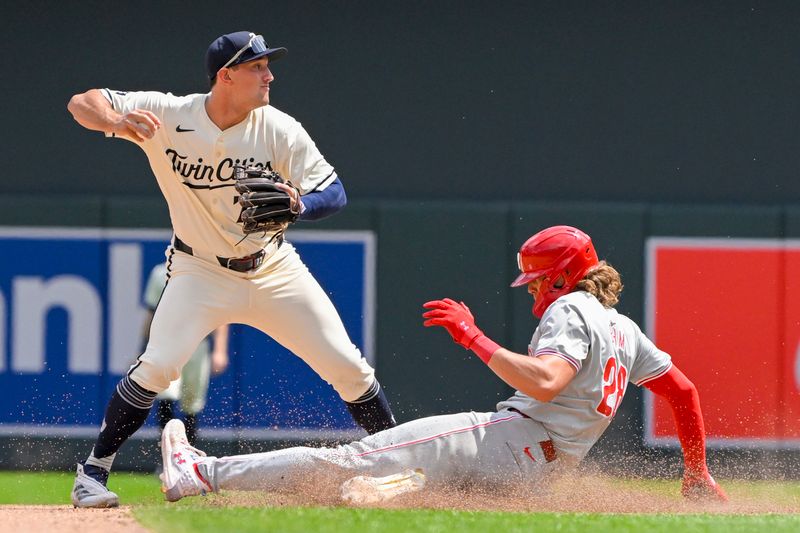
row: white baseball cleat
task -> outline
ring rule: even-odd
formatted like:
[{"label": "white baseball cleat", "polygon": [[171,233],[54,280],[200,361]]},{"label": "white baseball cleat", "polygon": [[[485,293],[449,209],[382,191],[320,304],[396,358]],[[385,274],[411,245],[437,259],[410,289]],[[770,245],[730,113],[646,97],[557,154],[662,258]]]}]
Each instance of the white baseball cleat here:
[{"label": "white baseball cleat", "polygon": [[71,495],[71,499],[74,507],[87,508],[107,508],[119,506],[119,500],[118,496],[104,485],[88,475],[84,473],[83,465],[79,463],[77,466],[77,470]]},{"label": "white baseball cleat", "polygon": [[174,418],[167,423],[162,433],[161,442],[163,469],[161,476],[163,492],[167,501],[174,502],[188,496],[204,495],[208,492],[213,492],[212,486],[200,473],[197,468],[201,460],[206,454],[202,451],[190,445],[186,436],[185,427],[182,421]]},{"label": "white baseball cleat", "polygon": [[425,485],[426,480],[422,469],[414,469],[383,477],[356,476],[344,482],[341,486],[341,497],[347,503],[357,505],[380,503],[400,495],[422,489]]}]

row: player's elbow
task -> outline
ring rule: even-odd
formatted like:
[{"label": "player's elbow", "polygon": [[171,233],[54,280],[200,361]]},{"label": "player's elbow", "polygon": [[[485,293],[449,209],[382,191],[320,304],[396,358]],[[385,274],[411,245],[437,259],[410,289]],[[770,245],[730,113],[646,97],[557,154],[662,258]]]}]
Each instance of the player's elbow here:
[{"label": "player's elbow", "polygon": [[[521,357],[512,359],[517,362],[508,370],[499,372],[496,368],[492,367],[507,383],[526,395],[544,403],[550,402],[560,394],[570,381],[575,373],[571,367],[559,365],[559,360],[546,358],[546,360],[535,358]],[[498,359],[503,362],[503,357]]]},{"label": "player's elbow", "polygon": [[521,391],[525,394],[533,398],[542,403],[547,403],[554,399],[558,394],[550,391],[539,389],[531,389],[533,390]]},{"label": "player's elbow", "polygon": [[547,403],[554,399],[556,395],[543,391],[538,391],[529,393],[527,394],[541,403]]},{"label": "player's elbow", "polygon": [[681,386],[679,389],[679,393],[684,399],[694,401],[699,401],[699,393],[695,385],[691,381],[687,379]]},{"label": "player's elbow", "polygon": [[85,93],[83,94],[77,94],[72,96],[69,101],[67,105],[67,109],[73,117],[75,117],[81,104],[82,99]]},{"label": "player's elbow", "polygon": [[699,398],[699,394],[697,389],[693,382],[684,376],[680,379],[674,380],[671,395],[680,398],[681,400],[685,400]]},{"label": "player's elbow", "polygon": [[519,389],[525,394],[543,403],[547,403],[554,399],[560,393],[564,386],[559,386],[555,379],[544,379],[524,388],[527,390]]},{"label": "player's elbow", "polygon": [[548,387],[541,390],[536,398],[538,400],[543,403],[547,403],[551,401],[560,394],[561,389],[554,387]]},{"label": "player's elbow", "polygon": [[683,380],[669,383],[669,386],[652,389],[656,394],[666,399],[670,404],[681,405],[695,403],[699,403],[699,393],[695,385],[685,377]]},{"label": "player's elbow", "polygon": [[540,401],[545,403],[549,402],[561,394],[561,393],[575,375],[575,370],[561,359],[551,358],[541,362],[537,359],[532,360],[536,364],[536,371],[527,382],[531,384],[532,389],[530,396]]},{"label": "player's elbow", "polygon": [[91,90],[83,93],[73,95],[70,99],[67,105],[67,109],[76,121],[82,116],[82,110],[86,109],[89,105],[91,94],[90,96]]},{"label": "player's elbow", "polygon": [[67,105],[67,109],[72,115],[75,120],[80,122],[80,120],[89,110],[106,104],[107,102],[98,89],[91,89],[85,92],[73,95],[70,99]]}]

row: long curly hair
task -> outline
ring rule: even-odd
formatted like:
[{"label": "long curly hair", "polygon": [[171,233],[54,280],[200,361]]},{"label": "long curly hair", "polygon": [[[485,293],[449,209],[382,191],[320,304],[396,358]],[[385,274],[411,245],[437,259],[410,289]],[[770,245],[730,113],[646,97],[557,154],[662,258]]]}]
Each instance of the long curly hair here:
[{"label": "long curly hair", "polygon": [[612,308],[618,303],[620,294],[624,288],[619,272],[603,260],[598,263],[598,265],[591,269],[576,285],[575,290],[580,290],[585,291],[595,296],[602,305],[607,308]]}]

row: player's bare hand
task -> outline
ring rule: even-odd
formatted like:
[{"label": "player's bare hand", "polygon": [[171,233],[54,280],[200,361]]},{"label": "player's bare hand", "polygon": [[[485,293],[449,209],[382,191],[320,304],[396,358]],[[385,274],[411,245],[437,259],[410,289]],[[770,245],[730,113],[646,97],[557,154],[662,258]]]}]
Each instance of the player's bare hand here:
[{"label": "player's bare hand", "polygon": [[284,191],[289,195],[291,200],[291,204],[290,208],[292,212],[297,214],[301,212],[302,201],[301,200],[299,191],[294,187],[286,183],[275,182],[276,188]]},{"label": "player's bare hand", "polygon": [[707,471],[703,473],[694,475],[687,473],[682,480],[681,494],[688,500],[704,502],[719,502],[723,503],[728,502],[728,496],[719,484],[713,478]]},{"label": "player's bare hand", "polygon": [[128,138],[138,142],[142,142],[153,137],[162,124],[160,120],[155,114],[150,111],[141,109],[136,109],[124,115],[121,115],[119,120],[114,126],[113,132],[118,136]]}]

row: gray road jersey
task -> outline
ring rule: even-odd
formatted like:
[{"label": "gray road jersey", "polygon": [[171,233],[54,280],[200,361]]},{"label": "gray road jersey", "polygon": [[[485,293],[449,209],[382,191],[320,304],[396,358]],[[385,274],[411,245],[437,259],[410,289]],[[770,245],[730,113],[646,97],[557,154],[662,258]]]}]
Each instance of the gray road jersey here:
[{"label": "gray road jersey", "polygon": [[666,373],[671,367],[670,356],[656,347],[642,332],[635,322],[611,309],[604,308],[595,297],[586,292],[578,291],[561,297],[548,308],[534,333],[528,350],[531,357],[550,355],[562,358],[574,367],[577,373],[563,391],[550,402],[543,403],[518,391],[512,398],[498,404],[498,409],[515,408],[543,424],[559,452],[581,460],[609,425],[620,403],[629,382],[641,385]]}]

